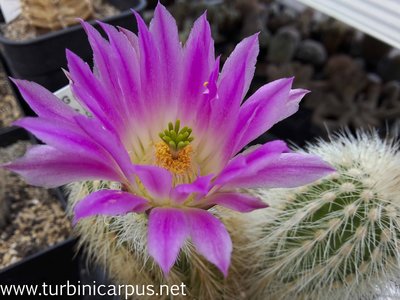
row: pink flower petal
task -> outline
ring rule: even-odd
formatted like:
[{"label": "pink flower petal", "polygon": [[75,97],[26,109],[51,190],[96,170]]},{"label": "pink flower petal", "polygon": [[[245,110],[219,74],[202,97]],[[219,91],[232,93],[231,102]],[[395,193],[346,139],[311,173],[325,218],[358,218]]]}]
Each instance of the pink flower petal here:
[{"label": "pink flower petal", "polygon": [[268,205],[259,199],[253,196],[248,195],[239,193],[231,193],[225,192],[227,193],[219,193],[215,194],[208,199],[206,203],[209,204],[221,205],[222,206],[236,211],[243,212],[250,212],[254,210],[268,207]]},{"label": "pink flower petal", "polygon": [[129,124],[131,118],[137,119],[143,117],[144,112],[140,92],[141,86],[139,68],[139,59],[134,49],[125,35],[112,26],[101,22],[98,22],[107,34],[109,38],[111,48],[109,56],[111,56],[113,63],[114,76],[119,80],[116,84],[121,92],[118,100],[120,107],[124,110],[120,112],[121,116],[125,115],[126,119],[125,124]]},{"label": "pink flower petal", "polygon": [[100,162],[103,162],[108,165],[116,167],[116,163],[106,151],[87,135],[75,124],[60,121],[56,122],[50,119],[28,117],[15,121],[13,124],[24,128],[32,133],[42,141],[62,152],[66,151],[71,151],[72,148],[74,152],[80,153]]},{"label": "pink flower petal", "polygon": [[192,194],[195,193],[199,196],[201,197],[206,195],[209,191],[211,187],[211,179],[215,176],[211,174],[212,175],[198,177],[194,182],[187,184],[181,184],[172,189],[170,195],[171,198],[178,203],[182,203],[188,197]]},{"label": "pink flower petal", "polygon": [[[197,112],[196,117],[193,117],[196,121],[194,126],[197,128],[198,132],[197,134],[204,134],[206,139],[207,137],[210,123],[211,109],[211,103],[219,98],[218,91],[218,83],[220,63],[220,56],[215,61],[213,69],[209,77],[208,81],[204,83],[203,92],[203,96],[201,100],[201,105],[197,107]],[[209,151],[215,152],[212,146]]]},{"label": "pink flower petal", "polygon": [[23,177],[29,184],[51,188],[76,181],[89,180],[95,180],[99,179],[116,181],[120,180],[120,174],[110,167],[93,159],[89,156],[76,152],[62,152],[52,147],[45,145],[31,147],[24,156],[12,162],[1,165],[0,166],[17,173]]},{"label": "pink flower petal", "polygon": [[299,102],[301,101],[306,94],[310,93],[310,91],[305,89],[292,89],[289,93],[289,99],[287,103],[287,109],[288,115],[284,118],[288,117],[298,111]]},{"label": "pink flower petal", "polygon": [[[85,99],[90,102],[91,99],[99,103],[106,117],[110,119],[111,123],[116,130],[116,132],[124,142],[127,137],[134,121],[141,122],[146,115],[142,105],[143,101],[141,94],[141,83],[138,56],[132,47],[129,41],[124,34],[117,31],[114,27],[101,23],[100,24],[109,37],[110,42],[107,42],[94,27],[87,23],[81,22],[88,36],[93,51],[94,61],[95,79],[89,71],[86,76],[92,80],[87,81],[90,88],[88,95],[85,96],[85,89],[77,87],[81,81],[73,80],[72,88],[74,93],[80,98]],[[97,113],[93,113],[107,126],[106,120]],[[71,71],[72,79],[74,79],[74,75]],[[95,85],[96,81],[98,81],[99,85]]]},{"label": "pink flower petal", "polygon": [[15,83],[24,99],[29,105],[34,112],[40,116],[45,118],[58,119],[69,121],[71,121],[75,115],[79,114],[78,113],[58,99],[55,95],[43,87],[35,83],[24,80],[13,79],[11,80]]},{"label": "pink flower petal", "polygon": [[230,104],[238,106],[245,96],[249,88],[252,79],[253,79],[257,57],[259,52],[258,33],[253,35],[242,40],[235,48],[226,61],[221,72],[220,85],[220,93],[226,104]]},{"label": "pink flower petal", "polygon": [[266,166],[278,160],[282,152],[290,151],[286,144],[282,141],[277,140],[277,141],[270,142],[260,146],[254,150],[252,148],[247,152],[242,153],[233,158],[219,175],[215,181],[215,185],[223,186],[230,182],[236,178],[240,178],[248,174],[255,175]]},{"label": "pink flower petal", "polygon": [[262,167],[255,170],[253,170],[249,167],[250,172],[245,169],[244,168],[242,173],[225,184],[226,187],[247,188],[254,188],[258,187],[269,188],[288,188],[300,186],[310,183],[333,172],[335,169],[319,157],[314,155],[295,153],[282,153],[279,158],[262,165]]},{"label": "pink flower petal", "polygon": [[206,87],[206,91],[204,92],[208,97],[207,105],[210,105],[211,101],[219,98],[218,93],[218,87],[217,85],[219,76],[220,62],[220,57],[219,55],[215,61],[214,67],[209,77]]},{"label": "pink flower petal", "polygon": [[287,79],[279,79],[263,86],[250,97],[242,106],[239,113],[239,118],[234,136],[236,137],[237,142],[234,148],[233,154],[234,154],[241,150],[244,146],[258,137],[265,132],[275,124],[285,118],[294,113],[298,110],[298,103],[301,99],[304,93],[297,94],[293,97],[290,96],[293,78]]},{"label": "pink flower petal", "polygon": [[160,207],[152,209],[149,217],[148,230],[148,245],[149,253],[160,266],[162,269],[165,275],[167,275],[177,259],[179,252],[189,233],[189,230],[185,214],[182,210],[174,208],[162,208]]},{"label": "pink flower petal", "polygon": [[170,193],[172,186],[172,177],[171,173],[167,170],[163,168],[157,166],[145,165],[136,165],[134,168],[134,173],[138,176],[140,180],[151,196],[157,198],[154,200],[161,201],[167,199]]},{"label": "pink flower petal", "polygon": [[82,21],[81,20],[81,24],[85,31],[88,36],[89,42],[92,48],[93,52],[94,67],[96,71],[96,74],[107,91],[109,98],[113,99],[114,105],[119,112],[123,112],[123,106],[120,105],[119,97],[121,96],[121,91],[118,87],[118,71],[114,67],[113,60],[114,62],[113,52],[110,45],[100,34],[93,26],[86,22]]},{"label": "pink flower petal", "polygon": [[199,120],[200,124],[209,118],[203,111],[203,101],[204,84],[208,79],[215,63],[214,44],[211,34],[210,26],[206,18],[206,14],[202,14],[195,22],[189,36],[184,48],[184,62],[182,82],[180,88],[181,92],[181,96],[180,96],[182,109],[180,113],[183,116],[187,116],[187,122],[192,122]]},{"label": "pink flower petal", "polygon": [[227,162],[232,156],[232,140],[236,140],[235,130],[241,102],[246,94],[254,74],[256,60],[259,50],[258,33],[245,39],[240,43],[236,47],[225,63],[220,76],[220,83],[218,89],[219,98],[212,102],[211,111],[211,119],[210,121],[212,130],[225,132],[226,137],[222,144],[222,161]]},{"label": "pink flower petal", "polygon": [[66,50],[68,65],[71,81],[70,85],[73,92],[76,97],[86,109],[87,109],[108,128],[122,127],[121,121],[119,117],[118,113],[110,100],[109,92],[104,87],[99,79],[94,76],[88,64],[82,61],[77,55],[70,51]]},{"label": "pink flower petal", "polygon": [[175,20],[162,4],[158,3],[155,10],[153,19],[150,24],[150,32],[153,37],[156,47],[157,47],[159,56],[163,58],[160,61],[160,66],[161,74],[158,75],[163,77],[162,83],[164,83],[163,90],[164,96],[169,98],[168,105],[177,105],[178,97],[177,92],[178,94],[177,84],[181,82],[183,51],[179,40],[178,29]]},{"label": "pink flower petal", "polygon": [[128,39],[131,45],[135,51],[137,56],[138,56],[140,52],[139,47],[139,43],[137,35],[131,31],[122,27],[118,27],[118,28]]},{"label": "pink flower petal", "polygon": [[76,222],[80,219],[96,215],[106,215],[111,216],[123,214],[130,212],[135,212],[142,213],[150,207],[146,199],[134,195],[126,192],[113,190],[101,190],[90,194],[76,205],[74,209],[74,222]]},{"label": "pink flower petal", "polygon": [[90,119],[81,115],[74,118],[78,125],[80,126],[81,130],[98,143],[103,149],[109,153],[118,165],[121,170],[125,176],[127,178],[131,181],[133,177],[133,166],[130,159],[129,155],[126,150],[119,137],[115,135],[107,129],[94,119]]},{"label": "pink flower petal", "polygon": [[231,123],[236,121],[236,117],[241,103],[248,89],[254,73],[256,60],[259,51],[258,40],[258,34],[253,35],[253,36],[246,38],[240,43],[236,47],[225,63],[220,76],[220,82],[218,90],[219,98],[212,103],[212,120],[214,128],[217,128],[221,126],[227,127],[227,126],[231,127]]},{"label": "pink flower petal", "polygon": [[[140,75],[142,90],[148,101],[147,103],[147,108],[150,113],[155,113],[161,104],[165,100],[157,97],[162,89],[160,89],[160,78],[158,77],[161,72],[160,69],[160,58],[157,51],[154,50],[158,48],[157,47],[154,40],[141,16],[137,12],[133,11],[136,18],[139,34],[138,38],[139,46],[139,51]],[[154,99],[159,99],[161,102],[155,102]]]},{"label": "pink flower petal", "polygon": [[197,251],[209,261],[218,267],[225,276],[227,276],[230,263],[232,248],[232,241],[223,223],[220,221],[210,213],[204,210],[198,209],[187,209],[185,212],[190,223],[190,233],[192,241]]}]

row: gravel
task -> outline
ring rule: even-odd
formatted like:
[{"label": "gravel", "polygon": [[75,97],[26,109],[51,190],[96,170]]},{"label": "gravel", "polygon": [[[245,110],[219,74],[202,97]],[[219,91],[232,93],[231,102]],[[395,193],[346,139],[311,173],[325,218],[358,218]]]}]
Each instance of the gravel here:
[{"label": "gravel", "polygon": [[11,125],[11,123],[22,116],[21,111],[13,94],[5,73],[0,65],[0,128],[6,127]]},{"label": "gravel", "polygon": [[[66,217],[59,200],[48,190],[27,185],[20,176],[6,171],[1,179],[0,177],[1,184],[5,187],[2,201],[8,201],[10,205],[9,222],[0,231],[0,268],[3,268],[39,251],[64,240],[70,236],[71,228],[69,220]],[[29,145],[29,142],[21,141],[5,148],[0,148],[0,163],[8,161],[23,154]]]}]

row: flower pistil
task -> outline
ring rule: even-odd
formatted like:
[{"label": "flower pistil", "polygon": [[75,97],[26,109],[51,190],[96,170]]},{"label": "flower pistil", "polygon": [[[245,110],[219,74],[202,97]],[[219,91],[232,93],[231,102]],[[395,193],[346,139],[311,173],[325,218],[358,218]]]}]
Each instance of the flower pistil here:
[{"label": "flower pistil", "polygon": [[191,156],[193,152],[193,147],[189,144],[195,139],[191,136],[192,132],[192,129],[186,126],[180,129],[180,120],[176,120],[175,125],[169,121],[168,128],[158,134],[163,141],[158,143],[155,146],[156,164],[178,175],[187,173],[192,168],[192,160]]}]

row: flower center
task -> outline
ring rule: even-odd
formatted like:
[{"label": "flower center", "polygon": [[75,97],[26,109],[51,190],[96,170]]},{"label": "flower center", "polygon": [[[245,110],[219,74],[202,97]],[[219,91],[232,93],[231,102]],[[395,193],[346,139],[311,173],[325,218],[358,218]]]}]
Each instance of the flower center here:
[{"label": "flower center", "polygon": [[168,125],[169,128],[158,134],[163,141],[156,144],[155,147],[156,164],[171,171],[176,174],[185,174],[191,167],[191,156],[193,149],[190,144],[195,138],[191,137],[192,129],[185,126],[180,130],[180,120],[177,120],[174,125],[171,121]]}]

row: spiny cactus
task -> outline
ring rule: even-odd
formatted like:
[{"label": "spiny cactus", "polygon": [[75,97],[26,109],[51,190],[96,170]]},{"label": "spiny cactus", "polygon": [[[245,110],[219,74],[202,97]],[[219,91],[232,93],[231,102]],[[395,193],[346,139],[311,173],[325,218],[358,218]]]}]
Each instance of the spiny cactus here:
[{"label": "spiny cactus", "polygon": [[355,137],[348,134],[339,134],[330,142],[321,142],[308,146],[307,151],[318,155],[337,168],[337,173],[310,185],[298,189],[276,190],[257,190],[257,194],[273,205],[268,212],[261,211],[266,218],[260,222],[260,239],[255,239],[250,249],[259,253],[259,269],[251,277],[254,299],[373,299],[380,295],[395,294],[399,297],[400,293],[393,288],[400,275],[400,156],[397,143],[381,140],[377,133],[358,132]]},{"label": "spiny cactus", "polygon": [[87,19],[91,16],[93,12],[91,0],[22,0],[21,2],[22,12],[23,16],[34,26],[42,28],[52,29],[53,30],[69,26],[78,22],[77,18]]},{"label": "spiny cactus", "polygon": [[[250,261],[242,259],[243,255],[242,250],[244,245],[248,243],[247,237],[241,233],[249,228],[246,227],[251,223],[246,223],[242,214],[220,209],[212,211],[222,220],[230,233],[234,246],[231,265],[228,278],[224,279],[218,270],[195,251],[191,243],[187,243],[180,254],[177,263],[171,270],[168,277],[164,276],[161,269],[148,254],[147,247],[147,219],[146,215],[133,213],[116,217],[98,216],[82,220],[75,225],[75,231],[79,236],[80,247],[84,249],[90,262],[94,262],[104,268],[112,281],[118,284],[145,285],[151,284],[157,286],[162,284],[173,285],[180,285],[184,283],[186,287],[186,296],[181,297],[185,299],[231,299],[234,295],[237,299],[243,286],[240,280],[246,265]],[[74,206],[83,198],[91,192],[108,188],[117,189],[121,188],[112,183],[105,181],[89,181],[91,182],[76,183],[69,186],[69,211],[72,216]],[[153,295],[148,299],[158,299]],[[160,299],[169,299],[166,295]],[[146,299],[146,296],[141,296],[141,299]],[[180,299],[179,296],[173,299]]]}]

